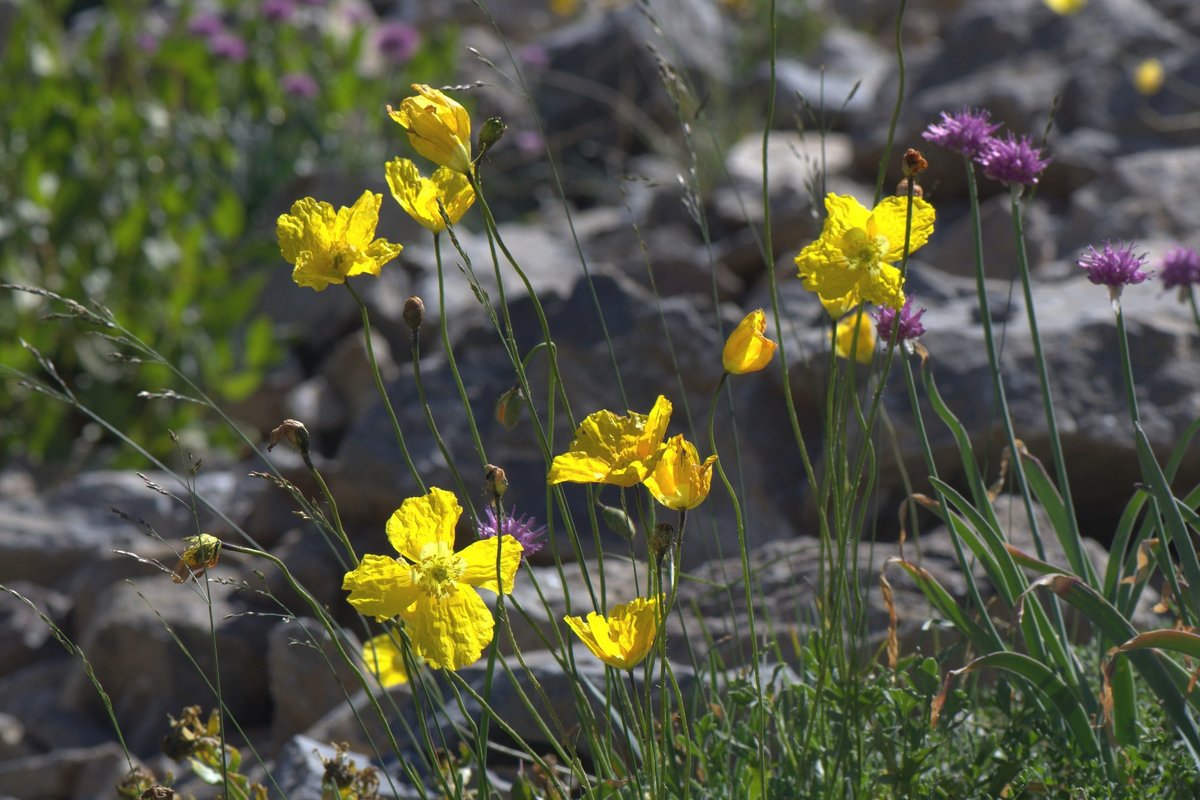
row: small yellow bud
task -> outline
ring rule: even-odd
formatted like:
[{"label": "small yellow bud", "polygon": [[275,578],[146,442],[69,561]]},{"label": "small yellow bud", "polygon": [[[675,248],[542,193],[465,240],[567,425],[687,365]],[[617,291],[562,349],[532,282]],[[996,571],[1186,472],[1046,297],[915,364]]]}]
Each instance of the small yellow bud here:
[{"label": "small yellow bud", "polygon": [[1150,58],[1141,62],[1133,72],[1133,83],[1136,90],[1143,95],[1151,97],[1160,91],[1165,81],[1165,72],[1162,64],[1158,59]]},{"label": "small yellow bud", "polygon": [[184,537],[184,542],[188,544],[172,574],[172,578],[175,583],[183,583],[189,575],[196,574],[202,575],[208,568],[214,567],[218,562],[222,542],[211,534],[202,533],[198,536],[192,536]]}]

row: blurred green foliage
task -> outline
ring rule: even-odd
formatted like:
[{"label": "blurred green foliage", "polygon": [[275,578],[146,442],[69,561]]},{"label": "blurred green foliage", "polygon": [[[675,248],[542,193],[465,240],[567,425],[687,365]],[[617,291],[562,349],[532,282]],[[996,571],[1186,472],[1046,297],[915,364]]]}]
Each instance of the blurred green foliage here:
[{"label": "blurred green foliage", "polygon": [[[79,11],[67,2],[0,3],[0,156],[0,273],[5,281],[44,287],[69,297],[103,303],[135,333],[222,401],[249,398],[280,351],[268,320],[254,314],[266,273],[262,266],[279,260],[271,214],[286,205],[288,185],[312,173],[355,175],[385,162],[389,133],[383,107],[407,93],[408,83],[451,73],[455,33],[443,31],[407,52],[417,33],[377,21],[365,4],[357,17],[322,3],[255,0],[201,8],[185,3],[114,2]],[[167,430],[217,428],[194,425],[198,406],[136,399],[137,389],[165,386],[168,374],[143,374],[134,388],[129,365],[108,359],[112,344],[69,326],[38,322],[46,310],[27,294],[0,291],[0,364],[36,373],[35,361],[19,342],[24,339],[52,360],[61,374],[101,416],[157,454],[172,450]],[[0,445],[5,453],[35,464],[66,458],[100,460],[108,456],[82,418],[10,382],[0,385]]]}]

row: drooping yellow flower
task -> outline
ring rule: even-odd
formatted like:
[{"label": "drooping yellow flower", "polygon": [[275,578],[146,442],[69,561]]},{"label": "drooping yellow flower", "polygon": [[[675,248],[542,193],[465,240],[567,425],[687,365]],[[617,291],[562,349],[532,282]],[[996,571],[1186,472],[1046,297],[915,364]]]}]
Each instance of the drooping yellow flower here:
[{"label": "drooping yellow flower", "polygon": [[695,445],[678,435],[668,440],[654,469],[645,479],[644,483],[656,500],[666,507],[679,511],[695,508],[707,498],[711,487],[712,468],[718,457],[710,456],[701,464]]},{"label": "drooping yellow flower", "polygon": [[397,256],[402,251],[402,245],[375,238],[382,195],[365,191],[351,208],[342,207],[335,212],[331,204],[306,197],[295,202],[289,213],[279,216],[277,223],[277,237],[284,259],[294,266],[292,278],[297,285],[323,291],[329,284],[341,284],[348,277],[360,274],[379,275],[382,266]]},{"label": "drooping yellow flower", "polygon": [[367,554],[357,568],[345,575],[343,589],[351,592],[348,600],[360,613],[382,619],[399,616],[407,625],[414,650],[433,667],[457,670],[476,661],[493,638],[494,619],[476,589],[510,592],[523,549],[512,535],[479,540],[457,553],[453,550],[455,526],[463,510],[452,493],[435,487],[427,495],[406,499],[386,524],[387,537],[401,558]]},{"label": "drooping yellow flower", "polygon": [[434,233],[439,233],[447,227],[439,207],[439,200],[451,224],[457,224],[475,200],[475,192],[464,174],[440,166],[429,179],[421,175],[415,163],[408,159],[396,158],[386,164],[386,178],[393,197],[410,216],[424,227]]},{"label": "drooping yellow flower", "polygon": [[[803,249],[794,259],[805,288],[816,293],[829,313],[836,317],[863,301],[899,309],[905,301],[900,270],[891,263],[902,259],[904,248],[907,198],[893,196],[885,198],[872,210],[868,210],[852,197],[830,193],[825,200],[827,216],[820,238]],[[913,198],[909,253],[914,252],[926,243],[933,230],[935,211],[929,203],[920,198]]]},{"label": "drooping yellow flower", "polygon": [[547,479],[551,485],[564,482],[585,483],[602,483],[628,487],[638,484],[654,469],[661,454],[662,442],[673,408],[670,402],[660,394],[648,416],[631,411],[627,416],[619,416],[608,410],[602,410],[589,415],[578,427],[567,452],[554,458]]},{"label": "drooping yellow flower", "polygon": [[722,359],[725,371],[731,374],[743,374],[761,370],[770,362],[777,347],[776,343],[765,337],[766,319],[764,309],[757,309],[746,316],[728,338],[724,347]]},{"label": "drooping yellow flower", "polygon": [[1136,68],[1133,74],[1133,83],[1136,90],[1143,95],[1152,96],[1160,91],[1165,81],[1165,74],[1162,62],[1155,58],[1150,58],[1141,62]]},{"label": "drooping yellow flower", "polygon": [[408,673],[404,663],[403,654],[393,639],[393,635],[384,633],[369,640],[362,645],[362,658],[369,670],[376,675],[382,686],[388,687],[408,682]]},{"label": "drooping yellow flower", "polygon": [[423,84],[411,84],[418,95],[404,99],[398,109],[387,108],[389,116],[404,128],[414,149],[422,156],[440,165],[464,174],[469,174],[471,169],[471,128],[470,117],[463,106],[439,90]]},{"label": "drooping yellow flower", "polygon": [[873,318],[865,312],[857,311],[838,321],[836,326],[835,349],[839,357],[849,359],[854,358],[859,364],[870,365],[874,353],[877,337]]},{"label": "drooping yellow flower", "polygon": [[1071,15],[1076,13],[1083,9],[1087,4],[1087,0],[1044,0],[1046,6],[1059,15]]},{"label": "drooping yellow flower", "polygon": [[586,619],[578,616],[565,616],[564,621],[596,657],[611,666],[628,670],[633,668],[645,658],[654,642],[658,630],[659,614],[659,598],[638,597],[628,603],[614,606],[607,617],[594,612],[589,613]]}]

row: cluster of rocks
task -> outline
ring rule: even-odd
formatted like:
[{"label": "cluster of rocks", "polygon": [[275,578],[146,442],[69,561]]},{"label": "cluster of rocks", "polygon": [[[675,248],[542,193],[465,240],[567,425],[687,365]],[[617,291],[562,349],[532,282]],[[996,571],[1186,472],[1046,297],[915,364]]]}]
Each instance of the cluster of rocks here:
[{"label": "cluster of rocks", "polygon": [[[720,345],[747,309],[771,306],[775,281],[791,385],[774,369],[735,379],[720,401],[715,442],[738,480],[760,619],[775,635],[814,618],[817,559],[811,498],[784,397],[789,388],[806,446],[819,468],[829,318],[796,279],[791,257],[818,234],[822,190],[871,198],[898,83],[890,32],[895,3],[861,0],[826,11],[827,29],[813,53],[780,61],[776,122],[767,151],[774,275],[763,266],[761,134],[750,134],[713,158],[718,178],[698,180],[684,146],[711,148],[709,95],[769,99],[762,74],[743,84],[728,69],[736,27],[715,0],[654,0],[614,10],[593,8],[565,24],[518,0],[493,5],[499,34],[465,1],[397,4],[394,12],[422,25],[457,20],[481,58],[455,79],[488,84],[473,94],[482,112],[501,111],[512,128],[486,168],[503,239],[528,276],[552,331],[561,376],[575,420],[599,408],[646,411],[661,392],[676,404],[672,427],[707,449],[706,419],[721,375]],[[212,705],[214,625],[225,701],[290,796],[308,797],[321,764],[312,751],[338,740],[371,754],[371,740],[355,721],[357,678],[333,655],[329,638],[270,564],[228,555],[210,575],[211,611],[199,584],[170,582],[181,536],[204,530],[235,542],[242,533],[283,562],[321,605],[349,624],[336,552],[272,482],[247,476],[263,462],[209,463],[193,487],[200,506],[169,474],[146,476],[176,497],[153,490],[136,474],[95,471],[46,487],[11,469],[0,484],[0,640],[0,797],[104,797],[128,767],[79,653],[106,691],[128,747],[162,774],[167,766],[153,754],[170,715],[191,704]],[[1128,71],[1143,56],[1156,55],[1177,80],[1200,83],[1200,18],[1193,4],[1168,0],[1092,0],[1081,15],[1058,18],[1038,0],[909,4],[906,97],[894,139],[901,151],[943,110],[980,105],[1017,132],[1041,134],[1056,107],[1047,147],[1054,160],[1027,211],[1027,248],[1036,278],[1034,294],[1075,501],[1096,562],[1139,475],[1129,431],[1109,298],[1071,266],[1080,246],[1106,238],[1135,238],[1154,256],[1174,242],[1200,246],[1200,208],[1191,198],[1200,149],[1177,122],[1194,110],[1170,91],[1145,99],[1133,90]],[[444,281],[426,234],[388,203],[380,232],[406,244],[400,261],[361,289],[371,311],[373,345],[413,463],[428,485],[457,486],[417,397],[404,298],[420,294],[427,310],[419,351],[420,378],[442,440],[467,479],[465,502],[480,503],[484,456],[508,472],[510,505],[545,519],[545,461],[528,413],[511,430],[494,419],[493,404],[516,381],[508,355],[480,300],[503,297],[522,355],[543,340],[534,302],[507,263],[494,270],[477,218],[469,214],[456,236],[473,266],[443,240]],[[261,303],[290,347],[286,362],[233,415],[263,435],[285,418],[300,419],[312,433],[314,454],[360,552],[388,552],[382,522],[416,488],[375,391],[354,301],[336,286],[320,295],[294,286],[280,260]],[[909,265],[909,291],[926,310],[924,343],[942,395],[970,433],[989,479],[998,474],[1002,446],[976,298],[965,188],[956,156],[928,151],[932,166],[923,183],[939,217],[935,236]],[[569,562],[564,570],[536,561],[515,593],[514,637],[542,690],[566,707],[574,693],[544,643],[562,638],[561,614],[591,610],[583,575],[605,573],[610,598],[628,599],[646,579],[629,562],[630,546],[606,532],[572,547],[559,524],[550,550]],[[1164,456],[1200,414],[1200,334],[1186,307],[1150,282],[1127,290],[1123,299],[1146,433]],[[698,655],[683,646],[713,640],[730,669],[744,665],[749,641],[736,529],[729,502],[718,489],[688,520],[682,605],[692,610],[670,637],[682,666]],[[1019,285],[1007,195],[992,185],[983,204],[991,308],[1003,339],[1002,366],[1017,433],[1036,455],[1047,456],[1046,429]],[[886,537],[907,489],[926,490],[924,461],[905,388],[895,375],[882,400],[888,423],[870,518]],[[947,534],[930,529],[921,537],[921,562],[960,600],[966,589]],[[878,642],[888,617],[873,581],[894,543],[858,552],[870,642]],[[929,612],[916,587],[892,570],[904,641],[918,647]],[[367,186],[386,193],[380,177],[324,176],[303,193],[346,204]],[[942,478],[961,478],[954,440],[923,408]],[[564,171],[566,205],[544,173],[545,156],[521,151],[520,131],[537,131]],[[525,741],[550,749],[507,686],[495,702]],[[443,312],[451,346],[486,454],[477,453],[439,332]],[[310,496],[318,490],[295,454],[277,447],[269,462]],[[504,41],[525,52],[518,93],[500,91],[500,71],[516,77]],[[1178,486],[1189,488],[1200,479],[1200,446],[1182,456]],[[564,493],[576,520],[588,519],[585,489],[568,485]],[[528,361],[531,386],[545,390],[548,375],[544,352]],[[551,440],[561,452],[573,429],[559,407]],[[1009,539],[1021,546],[1023,512],[1003,513]],[[827,120],[827,132],[796,131],[796,120]],[[460,708],[438,717],[450,736]],[[531,402],[546,419],[544,393]]]}]

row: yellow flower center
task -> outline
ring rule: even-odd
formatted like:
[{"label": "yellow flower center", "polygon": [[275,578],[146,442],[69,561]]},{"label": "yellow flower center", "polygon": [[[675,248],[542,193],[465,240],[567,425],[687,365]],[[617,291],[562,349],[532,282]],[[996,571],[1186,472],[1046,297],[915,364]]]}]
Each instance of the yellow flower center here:
[{"label": "yellow flower center", "polygon": [[882,257],[888,247],[888,239],[884,236],[869,237],[866,231],[857,228],[847,231],[843,239],[842,248],[847,260],[849,268],[854,270],[863,269],[869,272],[878,269]]},{"label": "yellow flower center", "polygon": [[458,582],[466,567],[465,561],[454,553],[450,545],[438,542],[426,544],[421,550],[420,557],[411,567],[414,583],[430,596],[438,598],[447,596]]}]

